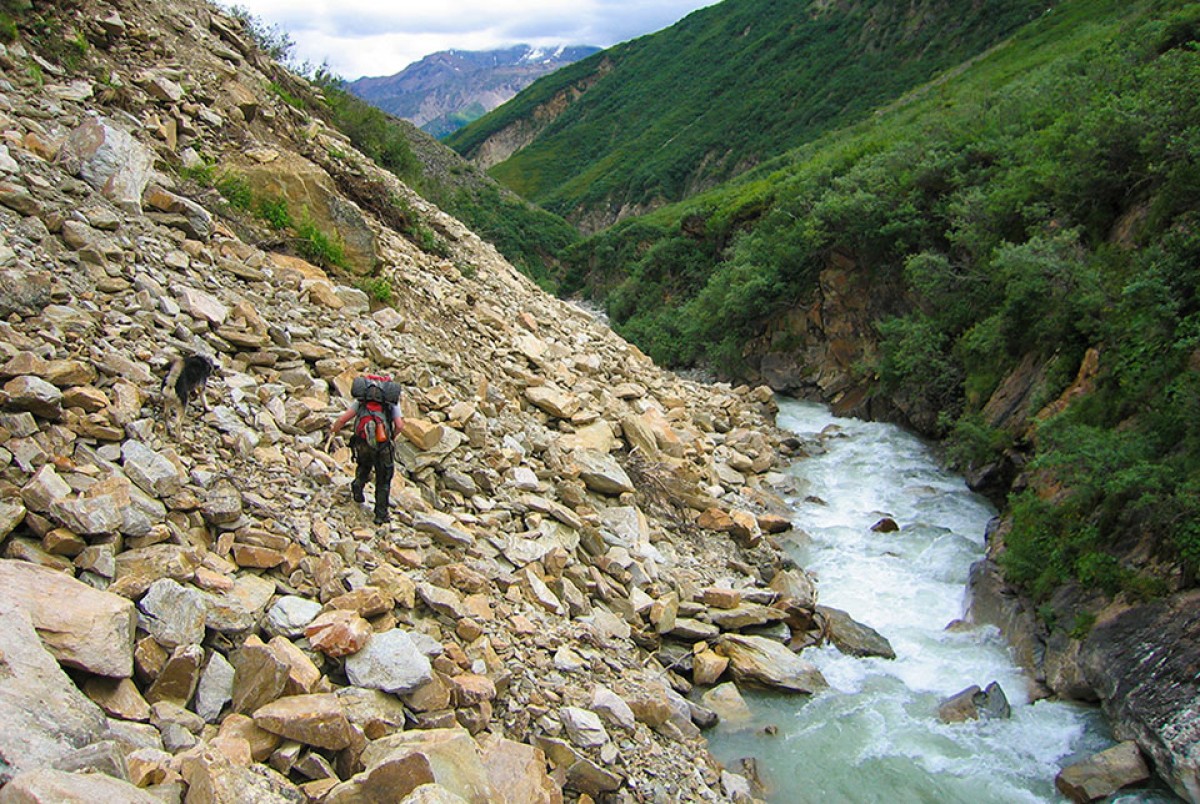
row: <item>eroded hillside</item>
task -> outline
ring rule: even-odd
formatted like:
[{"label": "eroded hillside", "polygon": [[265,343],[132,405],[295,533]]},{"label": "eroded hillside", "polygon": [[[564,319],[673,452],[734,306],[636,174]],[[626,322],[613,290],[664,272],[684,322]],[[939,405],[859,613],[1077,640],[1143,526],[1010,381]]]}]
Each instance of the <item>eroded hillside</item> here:
[{"label": "eroded hillside", "polygon": [[[786,634],[799,649],[820,625],[811,580],[781,560],[768,534],[788,528],[772,489],[782,485],[770,390],[697,385],[665,372],[584,312],[544,295],[476,236],[358,154],[345,138],[288,100],[306,89],[263,56],[236,20],[200,2],[134,4],[83,2],[15,11],[16,35],[0,51],[0,472],[0,785],[48,800],[329,801],[400,800],[427,783],[471,801],[747,799],[751,781],[716,766],[698,730],[717,716],[680,693],[731,679],[801,693],[822,685],[820,675],[777,640]],[[349,496],[350,450],[322,446],[354,376],[369,369],[390,372],[405,385],[405,429],[392,496],[393,522],[379,528]],[[178,433],[162,424],[160,382],[175,355],[205,353],[218,363],[207,412],[193,402]],[[775,640],[740,632],[774,624]]]}]

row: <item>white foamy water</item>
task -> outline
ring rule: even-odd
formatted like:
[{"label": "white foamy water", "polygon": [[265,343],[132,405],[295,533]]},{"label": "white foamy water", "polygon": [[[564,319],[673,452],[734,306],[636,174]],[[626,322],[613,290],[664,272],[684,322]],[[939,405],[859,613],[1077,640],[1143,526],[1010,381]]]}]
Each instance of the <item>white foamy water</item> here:
[{"label": "white foamy water", "polygon": [[[821,668],[832,690],[808,698],[744,691],[758,722],[739,731],[723,725],[708,734],[714,755],[735,770],[738,757],[756,757],[772,802],[968,802],[972,804],[1061,801],[1052,782],[1061,766],[1113,744],[1097,709],[1052,701],[1029,702],[1025,679],[995,628],[946,631],[946,625],[963,616],[969,565],[983,556],[985,527],[995,512],[984,499],[970,492],[962,480],[941,470],[929,449],[918,439],[893,426],[832,417],[822,406],[788,401],[783,403],[778,424],[804,438],[833,425],[839,432],[826,440],[827,453],[798,461],[789,472],[797,478],[793,523],[810,538],[799,538],[790,549],[798,564],[817,574],[820,603],[842,609],[888,638],[898,657],[894,660],[849,658],[830,647],[802,654]],[[1013,718],[947,725],[937,719],[939,701],[973,684],[983,687],[997,680],[1012,704]],[[883,515],[892,517],[902,528],[890,535],[870,531]],[[1123,801],[1168,801],[1171,797],[1140,793]],[[761,732],[767,723],[779,727],[774,737]]]}]

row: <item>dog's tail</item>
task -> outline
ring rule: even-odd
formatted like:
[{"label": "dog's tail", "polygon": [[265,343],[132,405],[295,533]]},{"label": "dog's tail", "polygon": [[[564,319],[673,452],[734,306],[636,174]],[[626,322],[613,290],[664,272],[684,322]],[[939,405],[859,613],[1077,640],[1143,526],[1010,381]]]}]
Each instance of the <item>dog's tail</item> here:
[{"label": "dog's tail", "polygon": [[168,388],[175,389],[184,365],[184,360],[178,356],[172,362],[169,370],[167,374],[163,379],[161,386],[160,391],[164,391]]}]

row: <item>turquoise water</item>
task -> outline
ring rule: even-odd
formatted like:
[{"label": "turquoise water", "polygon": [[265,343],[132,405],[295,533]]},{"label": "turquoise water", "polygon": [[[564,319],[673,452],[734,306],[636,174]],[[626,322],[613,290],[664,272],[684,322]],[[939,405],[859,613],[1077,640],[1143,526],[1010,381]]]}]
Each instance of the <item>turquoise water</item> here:
[{"label": "turquoise water", "polygon": [[[798,489],[789,496],[798,532],[788,547],[798,564],[817,575],[821,603],[845,610],[889,639],[898,657],[894,660],[849,658],[830,647],[803,653],[823,671],[832,690],[809,698],[742,691],[757,719],[742,729],[722,725],[708,733],[713,754],[732,769],[741,757],[756,757],[771,802],[968,802],[972,804],[1062,801],[1052,784],[1060,767],[1113,744],[1097,709],[1052,701],[1030,702],[1026,680],[994,627],[945,628],[965,613],[965,586],[970,565],[984,555],[984,529],[995,512],[985,500],[969,491],[962,479],[942,471],[925,443],[893,426],[832,417],[822,406],[788,401],[783,403],[778,424],[804,438],[823,433],[824,453],[799,461],[790,470]],[[1012,719],[943,724],[936,718],[939,701],[973,684],[983,686],[998,681],[1013,707]],[[873,533],[870,527],[886,514],[902,526],[896,534]],[[1125,801],[1167,801],[1171,798],[1141,793]],[[773,736],[762,731],[769,724],[778,728]]]}]

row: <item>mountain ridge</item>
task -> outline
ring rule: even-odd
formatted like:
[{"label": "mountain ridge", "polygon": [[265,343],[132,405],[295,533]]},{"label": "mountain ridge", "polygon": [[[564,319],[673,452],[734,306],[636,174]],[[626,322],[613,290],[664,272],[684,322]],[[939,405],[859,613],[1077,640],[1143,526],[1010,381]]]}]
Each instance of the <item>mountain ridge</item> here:
[{"label": "mountain ridge", "polygon": [[[1043,8],[1027,0],[979,0],[965,16],[957,4],[927,0],[899,9],[887,3],[787,3],[776,0],[753,0],[703,8],[663,31],[617,45],[539,81],[505,105],[446,139],[449,145],[473,160],[512,128],[535,129],[532,138],[525,134],[519,148],[500,149],[506,158],[488,171],[518,192],[590,232],[711,187],[835,127],[852,121],[988,47]],[[545,102],[553,96],[570,100],[547,115]],[[570,86],[587,82],[585,92],[569,92]]]},{"label": "mountain ridge", "polygon": [[527,86],[539,78],[598,51],[596,47],[562,45],[552,48],[538,48],[523,44],[507,48],[484,51],[447,50],[433,53],[389,76],[363,77],[346,83],[347,90],[386,112],[410,121],[435,137],[442,138],[512,98]]}]

